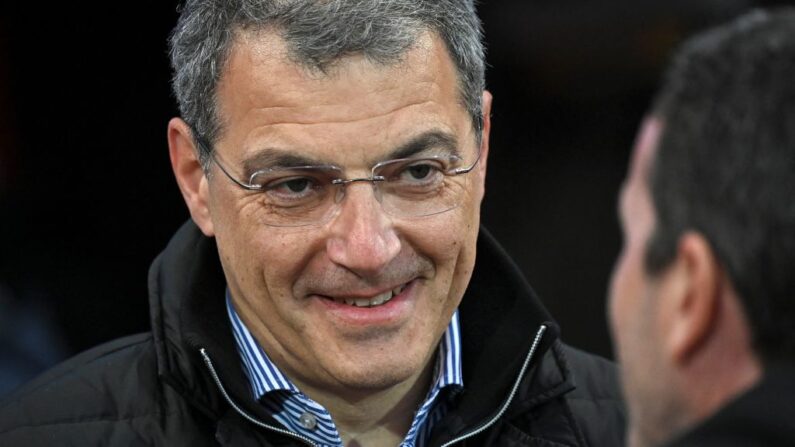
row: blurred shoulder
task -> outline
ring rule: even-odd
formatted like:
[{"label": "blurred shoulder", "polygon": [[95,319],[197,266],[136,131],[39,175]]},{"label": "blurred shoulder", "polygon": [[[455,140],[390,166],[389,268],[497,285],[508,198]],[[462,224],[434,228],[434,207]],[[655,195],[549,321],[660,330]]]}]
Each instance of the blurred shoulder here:
[{"label": "blurred shoulder", "polygon": [[155,351],[151,334],[140,334],[112,341],[91,349],[61,363],[15,391],[0,402],[0,440],[3,445],[15,444],[14,439],[57,439],[57,435],[72,431],[87,431],[85,439],[92,439],[88,434],[91,429],[123,421],[134,424],[136,419],[144,420],[155,412],[160,398]]},{"label": "blurred shoulder", "polygon": [[583,351],[561,343],[560,351],[571,373],[575,388],[565,396],[574,417],[578,420],[584,436],[593,445],[611,445],[618,446],[623,445],[626,422],[626,412],[622,395],[618,368],[615,363],[600,356]]},{"label": "blurred shoulder", "polygon": [[614,362],[598,355],[586,352],[566,344],[562,343],[560,351],[573,375],[576,386],[574,396],[584,397],[586,396],[595,399],[614,401],[623,405],[618,367]]}]

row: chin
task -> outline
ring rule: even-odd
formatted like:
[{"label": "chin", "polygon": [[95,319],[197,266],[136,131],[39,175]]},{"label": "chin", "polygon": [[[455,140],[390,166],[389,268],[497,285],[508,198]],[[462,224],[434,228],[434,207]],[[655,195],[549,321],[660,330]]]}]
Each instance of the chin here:
[{"label": "chin", "polygon": [[420,375],[425,365],[421,362],[408,360],[404,357],[385,361],[379,361],[373,358],[359,362],[355,365],[338,372],[337,376],[342,385],[350,389],[356,389],[364,391],[382,391],[410,380]]}]

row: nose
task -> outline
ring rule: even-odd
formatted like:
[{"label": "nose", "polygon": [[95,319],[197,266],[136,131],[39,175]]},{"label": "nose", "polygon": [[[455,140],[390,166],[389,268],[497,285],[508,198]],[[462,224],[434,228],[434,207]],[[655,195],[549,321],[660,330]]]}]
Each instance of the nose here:
[{"label": "nose", "polygon": [[384,213],[371,184],[364,182],[345,185],[345,194],[340,205],[339,214],[330,222],[330,235],[326,242],[327,253],[332,262],[344,267],[361,277],[370,277],[378,275],[397,256],[401,249],[401,242],[395,230],[391,218]]}]

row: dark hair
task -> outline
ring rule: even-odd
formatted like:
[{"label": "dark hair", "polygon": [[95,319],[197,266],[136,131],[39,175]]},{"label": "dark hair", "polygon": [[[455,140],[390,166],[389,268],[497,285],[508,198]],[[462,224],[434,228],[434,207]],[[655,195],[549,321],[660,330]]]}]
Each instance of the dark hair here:
[{"label": "dark hair", "polygon": [[656,215],[656,227],[647,247],[645,263],[648,272],[657,273],[674,259],[678,240],[684,231],[693,230],[705,236],[740,297],[752,329],[754,348],[764,361],[795,355],[795,9],[784,9],[773,12],[755,11],[729,24],[697,36],[686,43],[676,57],[652,112],[663,122],[663,130],[651,172],[650,187]]}]

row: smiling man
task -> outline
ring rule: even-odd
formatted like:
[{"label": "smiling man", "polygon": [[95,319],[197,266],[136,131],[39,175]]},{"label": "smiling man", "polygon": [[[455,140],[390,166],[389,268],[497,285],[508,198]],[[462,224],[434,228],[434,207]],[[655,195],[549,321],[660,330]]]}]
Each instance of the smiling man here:
[{"label": "smiling man", "polygon": [[[623,416],[612,364],[561,344],[555,325],[507,255],[479,225],[489,147],[491,95],[484,90],[484,65],[479,23],[472,1],[196,1],[187,2],[171,39],[174,89],[182,114],[167,125],[171,164],[193,219],[181,229],[151,268],[152,333],[117,341],[77,357],[19,392],[3,406],[0,440],[4,446],[49,442],[89,444],[411,446],[446,445],[527,445],[620,446]],[[67,400],[75,404],[56,408],[47,402]]]}]

